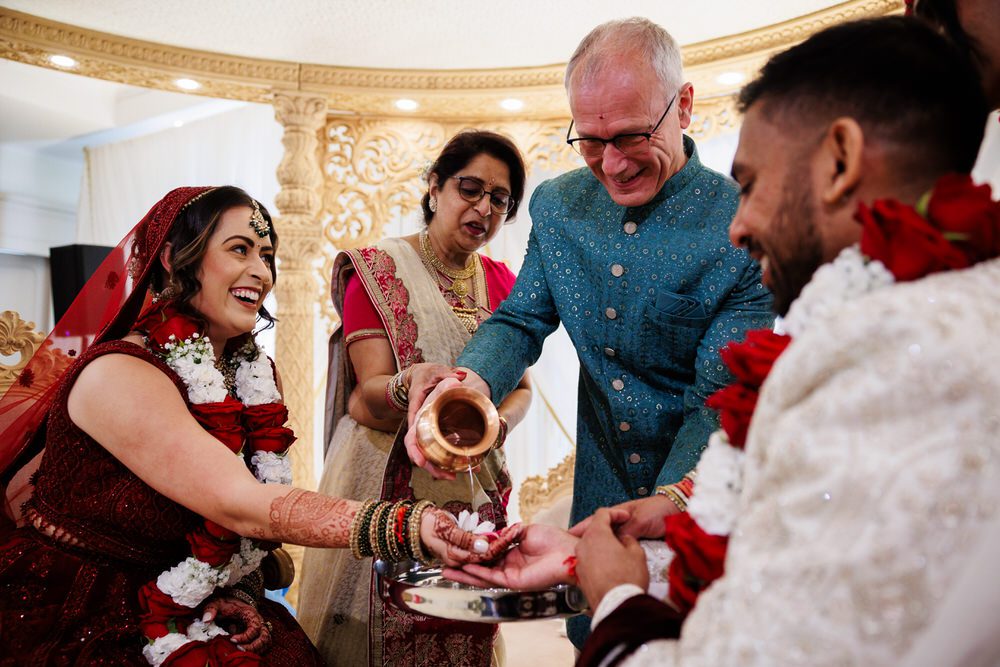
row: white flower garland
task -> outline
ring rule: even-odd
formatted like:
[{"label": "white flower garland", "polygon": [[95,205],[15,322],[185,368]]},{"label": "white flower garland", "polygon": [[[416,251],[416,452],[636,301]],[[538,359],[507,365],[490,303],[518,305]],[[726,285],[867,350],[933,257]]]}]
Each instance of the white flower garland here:
[{"label": "white flower garland", "polygon": [[[782,329],[793,339],[807,330],[813,321],[829,315],[844,304],[865,294],[893,284],[896,280],[881,261],[867,259],[856,244],[842,250],[834,261],[820,266],[792,305],[782,323]],[[744,480],[745,452],[731,445],[725,432],[720,429],[712,434],[696,468],[698,477],[688,504],[688,512],[702,530],[709,534],[723,536],[731,534],[737,521]]]},{"label": "white flower garland", "polygon": [[[239,550],[224,565],[214,567],[191,556],[158,576],[156,586],[176,603],[194,609],[219,587],[231,586],[258,568],[266,552],[256,547],[251,540],[241,537]],[[172,334],[165,346],[165,362],[184,381],[191,403],[200,404],[222,402],[228,394],[223,375],[216,367],[214,350],[208,338],[195,333],[189,338],[178,342]],[[276,387],[270,362],[262,350],[252,341],[240,353],[241,360],[235,374],[237,396],[244,405],[252,406],[278,402],[282,399]],[[197,620],[189,625],[186,633],[170,633],[153,641],[143,649],[143,655],[152,666],[158,667],[175,651],[192,641],[205,641],[215,636],[229,634],[213,623]],[[251,456],[251,468],[259,482],[266,483],[289,484],[291,480],[291,466],[287,456],[261,451]]]}]

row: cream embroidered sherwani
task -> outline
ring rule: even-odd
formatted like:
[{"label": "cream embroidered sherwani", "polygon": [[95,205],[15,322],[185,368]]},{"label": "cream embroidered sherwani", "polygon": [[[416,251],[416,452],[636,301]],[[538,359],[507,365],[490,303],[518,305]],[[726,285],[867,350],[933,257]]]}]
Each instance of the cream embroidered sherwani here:
[{"label": "cream embroidered sherwani", "polygon": [[[738,524],[731,538],[724,576],[702,594],[678,641],[651,641],[622,664],[631,666],[894,665],[932,622],[942,599],[970,559],[1000,505],[1000,345],[1000,259],[967,270],[943,273],[877,290],[812,321],[780,357],[763,388],[748,438],[746,474]],[[998,586],[995,577],[981,585]]]}]

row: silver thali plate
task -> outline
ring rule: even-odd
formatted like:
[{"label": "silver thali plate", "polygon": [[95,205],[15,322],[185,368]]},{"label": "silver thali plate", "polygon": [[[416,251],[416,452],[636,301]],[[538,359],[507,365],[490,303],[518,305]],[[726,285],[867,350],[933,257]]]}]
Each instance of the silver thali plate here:
[{"label": "silver thali plate", "polygon": [[503,588],[478,588],[447,580],[442,576],[440,568],[427,567],[410,561],[392,564],[378,559],[374,565],[377,576],[377,585],[382,599],[404,610],[429,616],[454,620],[487,623],[494,623],[574,616],[587,610],[587,602],[581,590],[575,586],[561,585],[538,591],[519,591]]}]

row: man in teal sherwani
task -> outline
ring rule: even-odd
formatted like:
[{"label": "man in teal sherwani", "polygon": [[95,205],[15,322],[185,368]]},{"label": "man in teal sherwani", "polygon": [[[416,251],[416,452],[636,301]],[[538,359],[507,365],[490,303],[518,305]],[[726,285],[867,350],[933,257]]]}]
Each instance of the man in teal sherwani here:
[{"label": "man in teal sherwani", "polygon": [[[588,165],[538,186],[530,202],[532,226],[525,259],[510,296],[478,330],[457,362],[469,372],[464,384],[480,388],[497,403],[516,386],[525,369],[537,360],[545,339],[562,321],[580,357],[576,463],[572,522],[582,520],[599,508],[650,495],[658,486],[676,482],[694,468],[711,432],[718,427],[716,414],[704,406],[705,398],[731,380],[718,354],[729,341],[742,340],[747,330],[771,326],[770,295],[761,284],[760,268],[744,250],[733,247],[726,236],[738,203],[739,190],[731,180],[701,164],[694,142],[681,132],[691,123],[693,88],[682,80],[680,51],[667,31],[643,18],[600,25],[583,40],[567,66],[566,85],[573,118],[568,139]],[[573,642],[581,646],[589,623],[583,617],[569,627]],[[670,500],[664,497],[663,515],[671,512]]]}]

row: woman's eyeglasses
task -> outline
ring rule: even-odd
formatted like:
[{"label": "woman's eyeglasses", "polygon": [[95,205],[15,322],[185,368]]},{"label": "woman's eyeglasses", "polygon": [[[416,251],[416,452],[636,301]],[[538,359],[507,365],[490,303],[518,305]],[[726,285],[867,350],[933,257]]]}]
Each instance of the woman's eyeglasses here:
[{"label": "woman's eyeglasses", "polygon": [[479,178],[460,176],[454,177],[457,181],[458,192],[463,199],[471,203],[478,203],[485,195],[489,195],[492,212],[498,215],[507,215],[515,205],[516,201],[510,194],[502,190],[487,191]]}]

